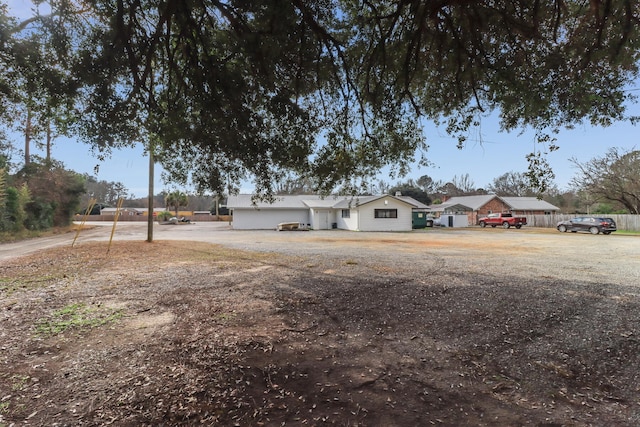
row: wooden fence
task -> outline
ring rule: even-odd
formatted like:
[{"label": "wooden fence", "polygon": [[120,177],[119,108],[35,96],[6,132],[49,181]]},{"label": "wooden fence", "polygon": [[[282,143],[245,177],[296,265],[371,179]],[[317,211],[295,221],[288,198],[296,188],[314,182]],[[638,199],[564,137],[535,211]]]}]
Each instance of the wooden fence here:
[{"label": "wooden fence", "polygon": [[[537,227],[555,228],[558,222],[571,219],[581,215],[571,214],[553,214],[551,215],[526,215],[528,226]],[[616,222],[618,230],[636,231],[640,231],[640,215],[621,215],[607,214],[605,215],[592,215],[595,216],[600,216],[612,218]]]}]

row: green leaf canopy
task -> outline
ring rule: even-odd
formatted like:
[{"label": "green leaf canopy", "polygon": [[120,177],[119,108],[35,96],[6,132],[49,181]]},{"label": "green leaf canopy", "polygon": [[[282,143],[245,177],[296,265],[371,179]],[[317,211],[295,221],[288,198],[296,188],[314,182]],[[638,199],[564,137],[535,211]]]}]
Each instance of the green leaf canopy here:
[{"label": "green leaf canopy", "polygon": [[254,179],[257,194],[271,195],[275,182],[293,172],[311,180],[318,191],[329,192],[341,185],[353,189],[389,166],[392,174],[403,174],[416,159],[426,161],[426,139],[419,124],[422,117],[442,123],[463,143],[467,130],[495,109],[500,112],[502,128],[508,130],[530,126],[542,132],[587,121],[604,125],[624,118],[624,104],[631,98],[625,87],[637,77],[640,9],[637,1],[488,1],[466,0],[421,1],[279,0],[88,0],[78,10],[70,1],[52,1],[56,32],[66,28],[72,57],[68,65],[77,82],[78,132],[95,145],[104,148],[144,141],[174,178],[190,176],[201,190],[221,191],[245,178]]}]

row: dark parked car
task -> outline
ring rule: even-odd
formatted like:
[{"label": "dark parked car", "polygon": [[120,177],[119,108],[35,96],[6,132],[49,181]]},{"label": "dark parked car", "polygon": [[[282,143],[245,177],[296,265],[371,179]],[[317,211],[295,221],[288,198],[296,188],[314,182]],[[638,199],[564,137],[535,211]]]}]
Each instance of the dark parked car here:
[{"label": "dark parked car", "polygon": [[557,225],[557,229],[562,232],[570,231],[576,233],[574,232],[582,231],[589,232],[593,234],[597,234],[602,233],[606,235],[617,230],[615,221],[611,218],[599,217],[577,217],[570,220],[559,222]]}]

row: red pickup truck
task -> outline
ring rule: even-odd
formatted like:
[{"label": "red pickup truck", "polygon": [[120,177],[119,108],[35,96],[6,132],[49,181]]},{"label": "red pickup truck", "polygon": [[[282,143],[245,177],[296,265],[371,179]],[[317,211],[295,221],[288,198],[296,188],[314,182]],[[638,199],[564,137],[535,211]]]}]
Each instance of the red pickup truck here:
[{"label": "red pickup truck", "polygon": [[514,216],[510,213],[493,213],[483,217],[479,218],[479,225],[484,228],[488,225],[495,228],[496,226],[500,225],[504,228],[509,228],[513,226],[518,229],[527,224],[527,220],[526,217],[520,216]]}]

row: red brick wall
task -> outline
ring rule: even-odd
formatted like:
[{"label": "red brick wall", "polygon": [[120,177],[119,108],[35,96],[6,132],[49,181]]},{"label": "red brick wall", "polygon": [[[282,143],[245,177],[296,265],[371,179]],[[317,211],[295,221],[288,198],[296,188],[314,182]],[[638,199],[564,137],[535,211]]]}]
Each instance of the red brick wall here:
[{"label": "red brick wall", "polygon": [[508,206],[498,198],[495,198],[491,200],[477,211],[472,213],[472,217],[470,219],[470,224],[477,224],[479,218],[487,215],[490,213],[495,213],[508,212],[510,211]]}]

